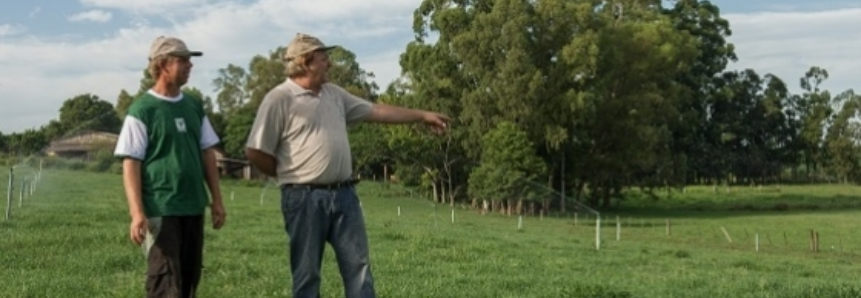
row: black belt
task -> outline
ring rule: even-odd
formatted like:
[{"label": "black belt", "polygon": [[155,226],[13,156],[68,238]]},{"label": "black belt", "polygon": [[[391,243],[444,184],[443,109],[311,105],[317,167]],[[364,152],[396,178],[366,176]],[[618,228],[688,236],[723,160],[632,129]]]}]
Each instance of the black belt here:
[{"label": "black belt", "polygon": [[357,179],[352,179],[350,180],[325,184],[316,183],[304,184],[286,183],[281,185],[281,189],[288,188],[300,188],[315,189],[334,190],[349,187],[356,185],[360,181]]}]

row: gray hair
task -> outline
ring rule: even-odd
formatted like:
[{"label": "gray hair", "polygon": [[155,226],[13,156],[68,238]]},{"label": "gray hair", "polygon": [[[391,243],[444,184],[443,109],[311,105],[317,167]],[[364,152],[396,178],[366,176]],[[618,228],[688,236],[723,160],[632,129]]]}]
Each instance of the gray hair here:
[{"label": "gray hair", "polygon": [[285,62],[286,68],[286,76],[289,78],[299,77],[303,76],[307,73],[308,69],[307,65],[312,62],[314,58],[315,52],[312,51],[294,58],[290,59]]}]

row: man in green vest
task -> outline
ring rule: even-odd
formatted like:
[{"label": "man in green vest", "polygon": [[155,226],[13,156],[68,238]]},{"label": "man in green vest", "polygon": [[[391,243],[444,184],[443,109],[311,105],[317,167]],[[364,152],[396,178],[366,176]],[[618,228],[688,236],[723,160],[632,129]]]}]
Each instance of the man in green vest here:
[{"label": "man in green vest", "polygon": [[211,210],[213,228],[221,229],[226,216],[220,191],[214,146],[220,142],[205,114],[201,100],[181,91],[181,87],[187,83],[192,66],[191,57],[202,56],[202,52],[190,51],[184,42],[178,38],[160,36],[151,43],[148,71],[156,82],[153,87],[135,100],[129,108],[123,124],[115,151],[116,156],[123,158],[123,181],[131,219],[130,236],[134,244],[142,246],[147,257],[147,275],[145,286],[147,297],[194,297],[201,276],[205,212],[208,204]]}]

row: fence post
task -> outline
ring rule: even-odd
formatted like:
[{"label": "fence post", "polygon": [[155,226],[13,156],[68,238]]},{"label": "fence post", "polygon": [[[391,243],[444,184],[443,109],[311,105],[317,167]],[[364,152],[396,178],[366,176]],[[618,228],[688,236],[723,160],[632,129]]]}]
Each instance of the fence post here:
[{"label": "fence post", "polygon": [[21,187],[19,195],[19,207],[23,206],[22,205],[23,198],[25,194],[26,184],[26,178],[24,179],[22,179]]},{"label": "fence post", "polygon": [[601,226],[601,222],[600,215],[596,215],[596,243],[595,241],[596,246],[596,250],[600,250],[601,240],[601,234],[600,230]]},{"label": "fence post", "polygon": [[6,209],[5,218],[8,221],[11,215],[12,199],[13,193],[14,171],[13,173],[14,168],[15,167],[11,168],[10,167],[9,177],[8,190],[7,201],[7,205]]},{"label": "fence post", "polygon": [[27,178],[25,177],[22,182],[21,195],[19,198],[19,208],[21,208],[23,204],[23,200],[25,196],[28,196],[28,187],[29,189]]}]

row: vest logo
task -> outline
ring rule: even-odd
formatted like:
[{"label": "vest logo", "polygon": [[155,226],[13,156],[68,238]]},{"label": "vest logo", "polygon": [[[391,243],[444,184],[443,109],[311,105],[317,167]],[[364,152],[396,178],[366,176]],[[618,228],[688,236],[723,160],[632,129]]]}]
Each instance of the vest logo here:
[{"label": "vest logo", "polygon": [[187,131],[186,124],[183,118],[175,118],[175,120],[176,126],[178,131],[184,133]]}]

